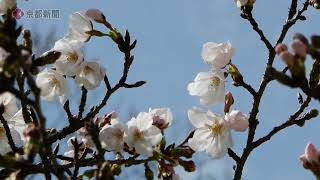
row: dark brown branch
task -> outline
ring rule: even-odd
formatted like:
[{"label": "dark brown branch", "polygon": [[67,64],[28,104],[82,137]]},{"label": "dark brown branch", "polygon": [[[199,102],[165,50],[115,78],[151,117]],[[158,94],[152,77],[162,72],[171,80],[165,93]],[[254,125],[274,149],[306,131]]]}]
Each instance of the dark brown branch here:
[{"label": "dark brown branch", "polygon": [[297,119],[304,111],[308,106],[311,100],[311,99],[309,96],[301,105],[298,111],[291,115],[287,121],[280,125],[273,128],[273,130],[263,137],[259,139],[253,143],[255,148],[259,146],[269,140],[276,134],[281,131],[293,125],[299,125],[310,119],[306,118],[308,117],[306,116],[300,119]]},{"label": "dark brown branch", "polygon": [[241,160],[239,156],[230,148],[228,150],[228,154],[235,162],[239,162]]},{"label": "dark brown branch", "polygon": [[83,87],[81,88],[82,92],[81,99],[79,107],[78,119],[79,120],[82,118],[87,99],[87,93],[88,93],[87,89],[86,89]]}]

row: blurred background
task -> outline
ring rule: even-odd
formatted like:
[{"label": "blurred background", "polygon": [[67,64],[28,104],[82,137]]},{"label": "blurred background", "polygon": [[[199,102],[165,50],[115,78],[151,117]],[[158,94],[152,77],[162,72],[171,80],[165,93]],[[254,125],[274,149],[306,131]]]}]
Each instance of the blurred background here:
[{"label": "blurred background", "polygon": [[[124,123],[141,111],[148,111],[149,107],[170,107],[174,115],[174,123],[167,131],[168,142],[180,142],[185,138],[192,128],[187,117],[187,110],[195,106],[200,106],[199,98],[190,96],[186,90],[187,84],[193,80],[198,72],[208,70],[200,56],[203,43],[208,41],[219,42],[230,41],[236,50],[232,62],[237,65],[247,82],[257,89],[260,83],[267,59],[267,51],[257,35],[248,23],[239,16],[240,11],[236,6],[233,0],[164,0],[160,1],[150,0],[82,0],[73,1],[51,0],[18,0],[18,6],[25,14],[19,21],[26,28],[31,29],[38,55],[52,48],[55,41],[63,37],[68,28],[69,15],[76,11],[82,11],[91,8],[97,8],[104,12],[109,21],[123,33],[127,28],[131,33],[132,37],[137,39],[138,43],[134,52],[135,58],[129,77],[129,82],[135,82],[139,80],[144,80],[148,83],[141,88],[133,89],[120,89],[110,100],[108,106],[101,111],[101,115],[116,110]],[[303,169],[298,160],[298,156],[304,152],[305,145],[310,141],[320,148],[319,130],[320,118],[307,123],[304,128],[292,127],[275,136],[271,141],[263,145],[252,153],[245,167],[243,180],[281,180],[288,179],[292,180],[313,179],[312,175]],[[297,90],[290,89],[272,81],[263,97],[260,112],[258,116],[260,122],[256,137],[262,136],[268,132],[275,126],[287,120],[289,116],[298,109]],[[290,0],[271,0],[267,1],[257,0],[254,11],[254,16],[271,42],[275,42],[287,15]],[[122,57],[112,42],[105,38],[92,38],[85,48],[86,60],[97,60],[107,69],[107,73],[112,83],[116,83],[122,72]],[[177,169],[177,173],[184,179],[200,179],[231,180],[233,176],[233,162],[229,157],[219,160],[212,160],[204,153],[196,154],[197,171],[193,173],[186,173],[181,169]],[[319,32],[320,13],[311,7],[306,14],[307,21],[300,22],[291,29],[285,41],[290,43],[293,33],[300,32],[308,36]],[[60,129],[66,125],[66,116],[60,104],[56,103],[44,103],[45,112],[48,118],[48,126]],[[232,81],[228,78],[226,90],[232,92],[236,101],[234,108],[249,113],[252,105],[251,96],[243,88],[236,88],[232,86]],[[140,179],[143,175],[143,166],[128,169],[118,179]],[[72,110],[76,112],[80,98],[80,89],[75,86],[74,82],[70,81],[71,98],[70,98]],[[58,10],[59,18],[43,18],[30,17],[30,13],[38,10]],[[99,103],[104,94],[104,85],[100,88],[89,93],[88,109],[93,105]],[[246,134],[234,133],[234,151],[241,153],[246,141]],[[216,113],[223,114],[223,106],[215,106],[210,108]],[[281,70],[284,66],[278,58],[274,64]],[[106,31],[103,27],[95,24],[95,29]],[[313,108],[318,108],[320,103],[312,103]],[[305,1],[299,1],[299,6]]]}]

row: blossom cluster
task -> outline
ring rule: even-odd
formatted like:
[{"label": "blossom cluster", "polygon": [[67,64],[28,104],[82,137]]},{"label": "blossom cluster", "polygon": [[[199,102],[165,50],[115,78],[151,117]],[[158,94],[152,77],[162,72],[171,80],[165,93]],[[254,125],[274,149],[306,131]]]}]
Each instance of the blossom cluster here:
[{"label": "blossom cluster", "polygon": [[[147,112],[140,112],[137,116],[133,118],[125,124],[121,122],[115,112],[110,113],[103,117],[95,119],[95,123],[98,124],[100,131],[99,136],[103,149],[104,147],[107,151],[111,151],[115,153],[124,153],[124,146],[129,146],[130,149],[135,151],[135,153],[139,154],[145,157],[150,157],[154,155],[154,152],[157,146],[161,141],[163,137],[163,130],[170,126],[172,122],[172,114],[169,108],[158,108],[154,109],[151,109]],[[95,145],[86,129],[84,127],[78,131],[78,135],[70,138],[69,142],[73,139],[78,139],[87,147],[95,149]],[[71,150],[64,155],[73,157],[73,146],[69,146],[70,149]]]},{"label": "blossom cluster", "polygon": [[188,116],[192,124],[196,129],[192,138],[189,139],[188,144],[194,151],[206,151],[212,158],[217,159],[225,156],[229,148],[233,146],[233,143],[231,135],[231,130],[242,132],[248,128],[249,123],[246,115],[237,110],[228,111],[233,103],[233,98],[231,93],[228,93],[225,97],[225,84],[226,80],[225,75],[227,66],[231,65],[231,59],[234,51],[230,42],[220,43],[208,42],[203,45],[202,56],[205,63],[209,65],[211,71],[205,72],[200,72],[196,77],[194,81],[188,85],[188,90],[191,95],[200,97],[200,103],[205,106],[214,105],[225,102],[226,109],[224,118],[208,110],[207,112],[203,111],[199,108],[194,108],[188,111]]},{"label": "blossom cluster", "polygon": [[99,86],[105,75],[105,69],[96,62],[92,61],[85,61],[82,49],[86,42],[88,42],[91,37],[90,32],[94,30],[92,21],[93,17],[90,17],[90,10],[89,13],[83,12],[76,12],[70,16],[69,30],[67,34],[61,39],[56,42],[52,50],[44,54],[55,51],[61,53],[60,57],[55,61],[52,68],[47,68],[38,74],[36,80],[37,86],[41,88],[41,94],[42,98],[46,100],[51,101],[58,99],[62,104],[66,101],[68,97],[68,88],[66,80],[66,76],[67,77],[73,78],[79,87],[83,87],[89,90],[95,89]]}]

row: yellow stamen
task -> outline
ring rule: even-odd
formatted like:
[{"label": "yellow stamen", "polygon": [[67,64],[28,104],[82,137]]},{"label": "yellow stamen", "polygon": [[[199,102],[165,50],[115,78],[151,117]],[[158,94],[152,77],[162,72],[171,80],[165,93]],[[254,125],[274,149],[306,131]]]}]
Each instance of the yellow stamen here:
[{"label": "yellow stamen", "polygon": [[219,77],[217,76],[213,76],[211,79],[211,86],[214,87],[218,87],[220,85],[221,81]]},{"label": "yellow stamen", "polygon": [[215,136],[219,135],[219,133],[220,135],[223,127],[223,125],[222,124],[216,123],[211,126],[211,130],[214,135]]},{"label": "yellow stamen", "polygon": [[67,59],[70,63],[74,63],[73,64],[77,62],[78,58],[78,54],[75,52],[71,52],[67,53]]}]

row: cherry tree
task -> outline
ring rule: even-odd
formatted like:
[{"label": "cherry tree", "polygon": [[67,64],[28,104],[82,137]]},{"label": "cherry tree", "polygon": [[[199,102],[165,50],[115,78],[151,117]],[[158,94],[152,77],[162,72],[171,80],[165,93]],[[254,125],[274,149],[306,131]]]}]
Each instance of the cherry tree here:
[{"label": "cherry tree", "polygon": [[[312,101],[320,101],[320,36],[316,35],[309,38],[299,33],[294,35],[290,47],[283,42],[290,28],[299,22],[307,20],[303,14],[311,7],[320,9],[319,0],[307,0],[301,6],[297,0],[292,0],[287,19],[275,44],[271,43],[255,19],[253,13],[256,0],[235,0],[235,4],[239,9],[241,17],[246,20],[258,35],[265,46],[269,55],[260,86],[256,90],[247,82],[236,65],[242,62],[233,58],[235,47],[229,42],[208,42],[203,45],[201,55],[208,69],[195,75],[186,88],[190,95],[199,98],[199,104],[192,107],[186,113],[194,130],[187,134],[184,141],[171,144],[166,143],[166,130],[175,122],[171,110],[165,107],[155,107],[146,112],[139,112],[137,116],[127,120],[120,119],[117,112],[103,112],[103,108],[108,105],[110,97],[122,89],[140,88],[146,81],[127,82],[131,67],[135,59],[133,53],[138,41],[132,39],[128,30],[123,33],[112,25],[101,11],[97,9],[75,12],[70,15],[68,32],[55,43],[53,47],[39,57],[33,54],[32,32],[18,25],[12,13],[18,7],[15,0],[0,0],[0,13],[2,17],[0,24],[0,145],[0,179],[23,179],[30,175],[41,174],[47,179],[54,177],[58,179],[113,179],[121,174],[122,169],[132,166],[143,165],[146,179],[181,179],[174,169],[179,166],[188,172],[196,171],[196,165],[193,160],[193,154],[204,151],[212,161],[228,156],[234,161],[234,180],[240,180],[247,160],[251,153],[283,130],[296,125],[302,127],[309,121],[318,116],[318,110],[309,106]],[[300,108],[281,124],[276,126],[268,133],[261,137],[256,137],[256,130],[259,125],[258,115],[261,101],[267,87],[273,80],[282,84],[284,88],[294,88],[301,91],[298,97]],[[93,42],[97,38],[104,38],[114,45],[123,55],[123,67],[121,76],[115,85],[110,83],[108,69],[97,62],[86,60],[82,49]],[[43,111],[41,101],[59,102],[65,111],[65,121],[69,124],[61,129],[49,129],[46,125],[48,117]],[[250,94],[253,102],[251,111],[247,113],[232,108],[236,98],[226,90],[227,79],[231,79],[234,86],[242,88]],[[306,170],[309,170],[320,180],[320,155],[314,144],[308,144],[299,159]],[[101,86],[105,87],[104,98],[86,112],[88,93]],[[77,112],[71,112],[70,100],[78,97],[71,97],[69,91],[72,80],[81,91]],[[248,136],[242,151],[238,152],[232,148],[235,143],[232,138],[232,133],[242,133]],[[272,66],[277,55],[287,67],[279,70]],[[219,104],[224,104],[223,115],[212,111],[211,107]],[[311,71],[307,73],[306,62],[310,60],[312,64]],[[95,28],[97,24],[104,25],[104,32]],[[64,139],[69,139],[64,151],[62,147]],[[150,164],[156,164],[157,168],[153,168]]]}]

